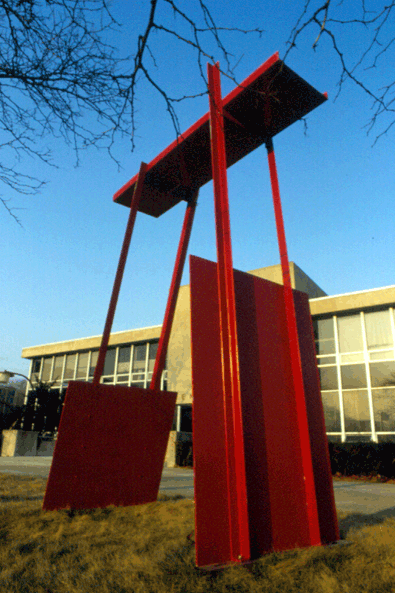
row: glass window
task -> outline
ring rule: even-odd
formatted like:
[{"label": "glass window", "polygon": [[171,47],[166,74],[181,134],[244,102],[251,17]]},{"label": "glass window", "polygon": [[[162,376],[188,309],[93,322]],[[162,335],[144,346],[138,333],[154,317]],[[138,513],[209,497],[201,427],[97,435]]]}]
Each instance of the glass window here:
[{"label": "glass window", "polygon": [[331,354],[335,353],[334,326],[333,321],[333,317],[329,319],[317,319],[313,321],[313,324],[316,341],[316,351],[317,355]]},{"label": "glass window", "polygon": [[322,392],[322,398],[324,410],[325,422],[327,432],[341,432],[340,416],[340,412],[339,395],[338,391],[333,391],[331,392]]},{"label": "glass window", "polygon": [[341,363],[345,364],[346,363],[356,362],[360,362],[364,361],[364,356],[363,352],[359,352],[359,353],[346,354],[342,354],[341,357]]},{"label": "glass window", "polygon": [[336,356],[319,356],[317,362],[319,365],[323,365],[336,364]]},{"label": "glass window", "polygon": [[183,432],[192,432],[192,406],[183,406],[185,405],[181,406],[181,422],[180,431]]},{"label": "glass window", "polygon": [[341,353],[363,351],[362,327],[360,314],[350,315],[352,316],[341,317],[337,319],[339,340],[339,349]]},{"label": "glass window", "polygon": [[91,358],[89,371],[89,375],[91,378],[94,374],[95,369],[97,364],[98,356],[98,351],[92,351],[91,354]]},{"label": "glass window", "polygon": [[386,362],[381,362],[371,363],[370,366],[371,383],[372,387],[379,387],[389,385],[395,385],[395,361],[390,361]]},{"label": "glass window", "polygon": [[114,374],[115,364],[116,348],[109,348],[106,353],[104,365],[103,374],[104,376],[108,375],[112,375]]},{"label": "glass window", "polygon": [[393,346],[392,334],[390,320],[390,314],[389,309],[385,311],[380,311],[368,313],[365,314],[365,321],[367,344],[368,349],[376,349],[389,347]]},{"label": "glass window", "polygon": [[369,358],[373,361],[374,360],[384,360],[393,359],[394,357],[394,351],[392,350],[385,350],[387,351],[382,351],[370,352]]},{"label": "glass window", "polygon": [[331,367],[319,367],[319,371],[321,388],[323,390],[339,389],[338,388],[337,366]]},{"label": "glass window", "polygon": [[386,442],[395,442],[395,435],[378,435],[377,438],[379,443]]},{"label": "glass window", "polygon": [[78,359],[77,374],[77,378],[87,379],[86,378],[88,369],[89,353],[90,352],[83,352],[78,354]]},{"label": "glass window", "polygon": [[118,374],[125,373],[129,373],[130,363],[131,347],[129,346],[124,346],[119,348],[118,358],[117,371]]},{"label": "glass window", "polygon": [[42,358],[33,360],[32,370],[32,374],[35,373],[35,374],[39,374],[41,366],[41,359]]},{"label": "glass window", "polygon": [[395,389],[389,388],[385,389],[373,389],[372,394],[374,411],[374,415],[376,431],[382,432],[391,431],[395,431]]},{"label": "glass window", "polygon": [[360,387],[366,387],[367,383],[365,365],[363,364],[357,364],[353,365],[347,365],[341,366],[341,377],[342,385],[343,389],[354,389]]},{"label": "glass window", "polygon": [[132,382],[131,385],[132,387],[136,387],[143,388],[145,387],[144,381],[140,382]]},{"label": "glass window", "polygon": [[132,372],[145,372],[146,362],[146,344],[140,344],[134,345],[133,360],[133,365]]},{"label": "glass window", "polygon": [[155,361],[158,348],[159,342],[155,342],[157,343],[150,343],[149,346],[149,361],[148,372],[153,372],[154,368]]},{"label": "glass window", "polygon": [[44,358],[43,363],[42,375],[41,380],[44,381],[49,381],[50,379],[52,363],[52,357],[46,357],[48,358]]},{"label": "glass window", "polygon": [[60,355],[62,356],[55,356],[54,366],[53,373],[53,380],[57,382],[58,384],[61,380],[62,374],[63,369],[64,355]]},{"label": "glass window", "polygon": [[345,430],[348,432],[369,432],[371,429],[370,418],[370,414],[367,390],[352,390],[352,391],[343,391],[343,401],[345,421]]},{"label": "glass window", "polygon": [[117,379],[116,383],[119,384],[128,384],[129,376],[130,375],[117,375]]},{"label": "glass window", "polygon": [[74,378],[74,374],[76,361],[76,354],[71,354],[66,356],[66,363],[64,375],[64,379],[72,379]]}]

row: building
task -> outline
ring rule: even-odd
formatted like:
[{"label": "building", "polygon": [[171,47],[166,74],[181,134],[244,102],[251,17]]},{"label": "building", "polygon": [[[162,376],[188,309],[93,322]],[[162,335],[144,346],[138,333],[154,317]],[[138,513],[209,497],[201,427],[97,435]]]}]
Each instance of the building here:
[{"label": "building", "polygon": [[[333,296],[329,296],[292,261],[290,265],[292,287],[308,293],[316,340],[317,354],[328,438],[333,441],[372,440],[376,442],[395,438],[395,322],[394,318],[395,286]],[[167,456],[168,465],[174,464],[175,444],[178,440],[191,439],[192,423],[192,405],[189,286],[182,286],[179,292],[167,357],[167,365],[162,377],[162,388],[177,392],[177,406]],[[101,336],[97,336],[24,348],[21,357],[31,360],[30,377],[53,382],[54,396],[63,399],[69,380],[75,379],[88,381],[92,380],[97,360]],[[148,387],[152,373],[161,327],[155,326],[140,329],[111,333],[102,379],[103,383]],[[281,265],[249,271],[255,275],[278,283],[282,282]]]}]

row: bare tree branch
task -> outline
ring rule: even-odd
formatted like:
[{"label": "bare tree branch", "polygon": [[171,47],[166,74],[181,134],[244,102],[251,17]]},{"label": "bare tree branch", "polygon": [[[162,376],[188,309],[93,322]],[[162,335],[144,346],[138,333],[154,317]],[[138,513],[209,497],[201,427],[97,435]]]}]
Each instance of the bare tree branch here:
[{"label": "bare tree branch", "polygon": [[[395,82],[391,81],[382,88],[376,88],[374,84],[374,77],[367,79],[366,74],[368,70],[377,68],[378,64],[383,58],[393,48],[395,41],[395,30],[394,26],[395,4],[394,0],[387,2],[381,1],[374,3],[374,10],[368,10],[364,0],[355,5],[355,18],[341,18],[342,2],[338,3],[328,0],[318,5],[311,0],[305,0],[301,14],[290,34],[284,59],[297,47],[297,41],[311,29],[318,28],[318,34],[312,46],[315,51],[324,37],[329,40],[333,51],[338,60],[340,66],[337,97],[340,93],[346,81],[351,81],[363,91],[372,101],[372,116],[365,126],[369,135],[374,128],[376,135],[373,145],[395,125],[395,110],[393,93]],[[341,49],[348,38],[348,34],[360,30],[363,35],[357,52],[351,55],[348,49]],[[384,66],[385,75],[392,76],[392,68],[386,71]],[[377,127],[380,123],[384,127],[378,132]]]}]

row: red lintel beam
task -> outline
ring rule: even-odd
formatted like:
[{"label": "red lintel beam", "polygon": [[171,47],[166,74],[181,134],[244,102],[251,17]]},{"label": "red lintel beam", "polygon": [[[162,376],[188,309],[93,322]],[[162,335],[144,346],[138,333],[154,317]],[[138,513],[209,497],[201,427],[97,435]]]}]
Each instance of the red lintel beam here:
[{"label": "red lintel beam", "polygon": [[[263,64],[223,99],[222,104],[226,110],[224,123],[226,156],[226,167],[230,166],[321,104],[326,101],[327,97],[315,89],[283,63],[276,52]],[[210,152],[209,114],[207,113],[148,164],[139,210],[156,218],[183,200],[190,200],[190,195],[212,179]],[[137,179],[137,174],[114,195],[115,202],[129,207]],[[265,113],[269,107],[272,116],[268,123]]]}]

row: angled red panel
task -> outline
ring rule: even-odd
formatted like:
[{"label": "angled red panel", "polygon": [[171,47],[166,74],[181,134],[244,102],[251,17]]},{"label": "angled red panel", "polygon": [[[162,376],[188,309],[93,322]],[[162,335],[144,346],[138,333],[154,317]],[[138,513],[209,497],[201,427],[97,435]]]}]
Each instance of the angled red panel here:
[{"label": "angled red panel", "polygon": [[[251,555],[255,559],[264,553],[320,544],[309,529],[308,497],[303,472],[300,435],[297,414],[284,297],[284,287],[242,272],[234,271],[244,439],[245,464]],[[216,280],[216,264],[191,256],[191,311],[194,451],[195,475],[196,542],[197,564],[201,566],[229,562],[229,532],[225,502],[226,471],[223,451],[226,447],[224,435],[221,382],[221,356],[219,338],[218,302]],[[305,331],[303,335],[303,372],[306,379],[306,400],[307,404],[318,502],[318,516],[314,517],[320,528],[321,540],[327,542],[337,540],[336,519],[331,513],[333,498],[332,481],[327,479],[328,469],[321,469],[328,461],[325,439],[325,428],[321,421],[319,384],[308,378],[316,376],[316,365],[314,347],[308,348],[309,338]],[[293,290],[298,299],[297,315],[299,328],[307,327],[310,320],[307,295]]]},{"label": "angled red panel", "polygon": [[77,509],[104,507],[109,505],[126,506],[155,501],[158,493],[168,439],[173,419],[176,393],[148,390],[140,388],[108,385],[94,386],[90,383],[72,381],[68,387],[57,440],[43,504],[45,510],[68,508]]},{"label": "angled red panel", "polygon": [[316,358],[313,329],[308,300],[304,293],[294,291],[294,300],[295,306],[304,383],[308,424],[312,456],[314,478],[322,543],[330,543],[340,539],[333,488],[333,483],[325,424],[322,399],[320,395],[320,385],[317,367],[310,362]]},{"label": "angled red panel", "polygon": [[[326,101],[327,97],[315,89],[285,64],[276,53],[271,57],[222,100],[225,113],[224,125],[226,148],[226,167],[230,166],[321,104]],[[181,201],[188,198],[192,192],[211,180],[209,113],[208,112],[148,164],[139,210],[150,215],[158,217]],[[133,192],[138,176],[136,175],[114,194],[114,201],[126,206],[130,205]]]}]

